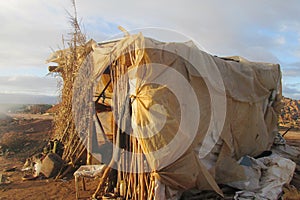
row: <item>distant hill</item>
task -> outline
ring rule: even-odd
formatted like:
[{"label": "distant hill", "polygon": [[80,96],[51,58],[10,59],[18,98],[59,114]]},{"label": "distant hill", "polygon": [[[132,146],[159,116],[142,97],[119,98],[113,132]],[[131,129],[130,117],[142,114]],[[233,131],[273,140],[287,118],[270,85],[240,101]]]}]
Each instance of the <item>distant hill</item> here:
[{"label": "distant hill", "polygon": [[[50,106],[58,103],[58,98],[54,96],[38,95],[16,94],[6,94],[0,93],[0,112],[6,112],[10,111],[14,113],[19,112],[23,112],[28,113],[32,112],[39,113],[44,113],[48,108],[50,113],[57,109],[57,106],[53,107]],[[290,98],[283,97],[282,101],[283,103],[283,107],[280,114],[279,119],[279,126],[283,128],[288,128],[292,127],[300,130],[300,100],[294,100]]]},{"label": "distant hill", "polygon": [[53,106],[50,104],[0,104],[0,113],[4,114],[5,113],[15,113],[13,114],[19,113],[36,114],[43,114],[47,112],[47,110],[51,109]]},{"label": "distant hill", "polygon": [[284,97],[282,100],[283,104],[284,104],[282,110],[281,109],[281,114],[279,118],[279,126],[281,127],[288,128],[292,127],[298,129],[300,129],[300,100],[292,100],[294,99]]}]

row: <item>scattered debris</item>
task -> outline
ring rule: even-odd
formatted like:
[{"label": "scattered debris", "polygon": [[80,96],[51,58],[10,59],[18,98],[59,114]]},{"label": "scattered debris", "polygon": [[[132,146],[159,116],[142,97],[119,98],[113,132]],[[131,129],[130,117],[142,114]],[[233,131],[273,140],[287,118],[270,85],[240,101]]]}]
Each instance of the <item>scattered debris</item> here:
[{"label": "scattered debris", "polygon": [[64,162],[63,162],[62,158],[58,155],[54,153],[48,153],[45,158],[42,160],[40,172],[44,174],[46,178],[54,177],[58,174],[62,167]]},{"label": "scattered debris", "polygon": [[11,183],[11,182],[8,177],[1,173],[0,174],[0,185],[7,184]]},{"label": "scattered debris", "polygon": [[[293,176],[296,165],[293,161],[287,159],[275,154],[270,156],[257,159],[251,159],[253,167],[257,170],[259,176],[253,176],[253,174],[246,174],[249,179],[254,179],[255,183],[251,182],[244,182],[246,187],[238,189],[243,189],[243,191],[237,191],[234,200],[243,199],[278,199],[282,192],[282,188],[284,184],[289,184]],[[238,186],[237,184],[233,186]]]},{"label": "scattered debris", "polygon": [[284,139],[283,135],[282,135],[278,132],[275,137],[274,142],[275,145],[282,145],[286,144],[286,140]]},{"label": "scattered debris", "polygon": [[35,180],[39,177],[32,174],[27,174],[23,176],[22,179],[24,181]]},{"label": "scattered debris", "polygon": [[3,172],[13,172],[17,170],[17,167],[13,166],[15,167],[11,167],[3,170],[5,171]]}]

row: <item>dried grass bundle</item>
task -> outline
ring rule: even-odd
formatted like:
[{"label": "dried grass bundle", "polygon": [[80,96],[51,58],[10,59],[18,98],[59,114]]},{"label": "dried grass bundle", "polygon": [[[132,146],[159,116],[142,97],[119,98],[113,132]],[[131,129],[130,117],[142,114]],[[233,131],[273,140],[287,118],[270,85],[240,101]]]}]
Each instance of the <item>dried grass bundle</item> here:
[{"label": "dried grass bundle", "polygon": [[[78,136],[76,132],[75,125],[72,112],[72,106],[73,88],[74,82],[77,76],[78,71],[83,61],[88,53],[86,47],[85,49],[86,39],[85,34],[83,34],[80,28],[77,17],[76,5],[74,0],[72,0],[74,11],[74,17],[69,13],[70,19],[70,23],[74,31],[68,34],[68,39],[63,38],[64,50],[59,51],[59,58],[58,62],[59,68],[59,76],[61,76],[63,80],[63,84],[61,88],[61,101],[57,110],[54,116],[54,139],[58,139],[60,141],[64,144],[64,152],[62,157],[65,162],[74,167],[78,163],[85,163],[84,152],[86,151],[85,147]],[[62,171],[60,175],[66,174],[69,170],[67,168]]]}]

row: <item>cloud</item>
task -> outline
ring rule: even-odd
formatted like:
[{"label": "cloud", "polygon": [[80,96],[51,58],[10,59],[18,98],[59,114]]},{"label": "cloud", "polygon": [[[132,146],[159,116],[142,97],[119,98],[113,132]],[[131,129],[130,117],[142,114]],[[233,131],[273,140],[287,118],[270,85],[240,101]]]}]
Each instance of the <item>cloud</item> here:
[{"label": "cloud", "polygon": [[24,94],[10,94],[0,93],[0,107],[0,111],[4,111],[5,109],[6,108],[2,105],[1,104],[37,104],[55,104],[58,102],[58,98],[55,96],[40,95]]},{"label": "cloud", "polygon": [[11,94],[19,94],[17,93],[23,94],[40,95],[57,96],[58,94],[57,84],[58,78],[48,77],[26,76],[0,76],[0,93]]},{"label": "cloud", "polygon": [[[104,4],[100,1],[88,0],[81,0],[77,2],[79,12],[83,16],[83,22],[87,18],[91,17],[98,20],[89,21],[87,26],[100,21],[100,24],[108,23],[121,25],[128,29],[132,29],[144,27],[159,27],[176,30],[189,36],[198,42],[210,53],[221,56],[240,55],[250,60],[269,62],[284,63],[287,57],[295,56],[291,51],[295,52],[296,47],[289,48],[291,43],[298,39],[291,41],[286,37],[289,33],[294,34],[298,34],[300,29],[294,28],[300,26],[300,14],[296,7],[300,5],[298,1],[294,0],[290,2],[274,1],[270,2],[265,0],[261,1],[255,0],[250,2],[242,1],[237,2],[232,0],[226,1],[226,5],[220,7],[220,2],[215,0],[203,2],[199,1],[153,1],[146,3],[135,0],[123,1],[114,1]],[[118,29],[110,29],[111,34],[119,33]],[[288,55],[281,56],[282,52],[290,51]],[[99,12],[99,7],[101,7],[101,12]],[[99,25],[99,30],[103,27]],[[104,27],[104,32],[108,29]]]},{"label": "cloud", "polygon": [[1,12],[0,15],[1,20],[0,39],[1,46],[0,49],[0,70],[4,70],[8,68],[31,67],[37,68],[45,63],[46,55],[52,51],[50,47],[57,48],[57,45],[61,44],[61,35],[66,32],[67,22],[66,15],[59,0],[50,1],[27,0],[25,1],[11,0],[13,1],[0,1]]},{"label": "cloud", "polygon": [[[293,51],[293,53],[296,57],[300,58],[300,48],[297,48],[297,49]],[[300,40],[300,39],[299,38],[299,40]],[[300,45],[300,44],[299,43],[299,45]]]},{"label": "cloud", "polygon": [[[170,28],[188,34],[207,47],[208,51],[225,54],[229,53],[236,48],[238,50],[247,46],[251,46],[246,42],[257,41],[262,45],[265,41],[253,32],[253,27],[276,27],[276,24],[283,20],[277,16],[279,11],[282,17],[282,3],[268,3],[264,1],[255,1],[251,4],[243,2],[228,1],[226,6],[220,6],[218,1],[201,2],[197,1],[189,1],[189,3],[180,1],[151,1],[151,3],[140,2],[135,0],[123,1],[111,1],[105,4],[101,1],[89,0],[78,0],[77,5],[78,11],[87,30],[101,32],[105,34],[110,34],[118,32],[117,28],[110,25],[123,25],[130,29],[152,26]],[[28,39],[34,44],[44,45],[43,55],[50,49],[45,49],[51,45],[58,45],[60,34],[65,33],[68,25],[64,8],[72,8],[67,4],[62,5],[59,0],[53,1],[40,1],[28,0],[22,4],[19,0],[17,5],[2,3],[1,7],[8,12],[2,14],[8,16],[13,15],[13,18],[6,17],[4,23],[7,27],[3,28],[16,36],[15,41],[13,46],[17,46],[23,43],[28,43]],[[36,58],[39,58],[42,52],[40,48],[36,48]],[[102,34],[87,33],[97,37],[102,37]],[[13,57],[20,56],[20,53],[8,54]],[[26,52],[26,44],[20,49]],[[270,11],[266,12],[264,5],[266,5]],[[244,33],[250,31],[248,35]],[[39,59],[35,60],[39,63]]]},{"label": "cloud", "polygon": [[284,96],[299,100],[300,100],[300,82],[298,83],[294,83],[288,84],[290,83],[284,84],[283,85],[283,94]]},{"label": "cloud", "polygon": [[240,50],[240,55],[245,55],[246,58],[252,61],[262,62],[279,63],[280,61],[274,54],[266,49],[266,48],[258,46],[252,46],[254,47],[250,47]]},{"label": "cloud", "polygon": [[295,68],[290,68],[282,70],[282,73],[283,77],[287,78],[292,77],[300,77],[300,70]]},{"label": "cloud", "polygon": [[[232,55],[239,55],[249,58],[258,58],[267,62],[274,61],[276,56],[272,51],[274,43],[284,44],[284,35],[274,38],[264,34],[264,30],[275,33],[280,32],[294,31],[293,27],[299,26],[300,13],[298,11],[299,2],[295,0],[289,2],[275,1],[270,2],[265,0],[261,1],[256,0],[249,2],[242,1],[238,2],[231,0],[227,1],[225,6],[220,6],[220,1],[214,0],[205,2],[192,0],[184,1],[175,0],[171,1],[161,1],[155,0],[147,3],[136,0],[120,1],[114,0],[107,2],[92,0],[77,0],[77,9],[86,31],[87,35],[99,41],[110,35],[118,33],[117,25],[121,25],[128,29],[147,27],[161,27],[175,30],[190,36],[200,43],[208,51],[219,56]],[[70,28],[65,10],[72,10],[70,2],[57,0],[50,1],[42,0],[29,0],[23,1],[14,0],[0,2],[2,25],[0,35],[0,56],[1,60],[0,69],[9,66],[40,66],[51,51],[49,47],[55,48],[61,44],[61,35],[67,33]],[[251,50],[260,48],[260,50],[255,57]]]},{"label": "cloud", "polygon": [[300,94],[300,90],[297,89],[289,86],[287,84],[284,88],[284,93],[289,94],[295,95],[296,94]]},{"label": "cloud", "polygon": [[[118,0],[105,1],[89,0],[77,0],[77,10],[86,34],[95,40],[100,41],[120,32],[116,26],[121,25],[127,29],[133,29],[147,27],[159,27],[174,30],[194,39],[210,53],[221,56],[239,55],[253,61],[271,62],[281,64],[284,78],[299,77],[298,68],[287,66],[300,60],[300,14],[299,10],[300,4],[299,0],[292,0],[288,2],[277,0],[271,2],[266,0],[241,1],[229,0],[222,4],[218,0],[204,1],[190,0],[182,1],[178,0],[166,1],[154,0],[150,1],[128,0],[124,1]],[[51,48],[56,49],[62,48],[62,35],[67,35],[71,28],[68,22],[68,17],[66,10],[72,11],[71,1],[51,0],[12,0],[10,1],[0,1],[1,10],[0,15],[1,20],[0,39],[0,66],[1,76],[9,77],[22,75],[37,76],[44,76],[47,72],[46,59],[51,52]],[[39,78],[30,80],[18,77],[15,82],[1,82],[0,91],[24,91],[37,93],[50,90],[55,92],[57,88],[51,87],[41,91],[38,87],[44,88],[48,83],[45,79],[39,87]],[[22,79],[34,85],[33,87],[25,83],[23,87],[21,82],[16,82]],[[158,40],[163,35],[156,34]]]},{"label": "cloud", "polygon": [[279,36],[275,39],[275,43],[279,45],[283,45],[287,42],[286,41],[284,36]]},{"label": "cloud", "polygon": [[[283,76],[288,78],[289,77],[300,77],[300,62],[294,62],[296,63],[291,63],[286,65],[282,70],[282,72]],[[300,78],[299,81],[300,83]]]}]

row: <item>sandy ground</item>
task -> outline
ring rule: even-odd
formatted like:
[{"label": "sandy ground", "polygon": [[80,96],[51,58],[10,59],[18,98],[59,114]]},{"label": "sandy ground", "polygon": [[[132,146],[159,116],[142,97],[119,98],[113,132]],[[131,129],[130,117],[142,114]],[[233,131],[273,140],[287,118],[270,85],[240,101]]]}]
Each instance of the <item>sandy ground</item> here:
[{"label": "sandy ground", "polygon": [[[33,199],[75,199],[75,184],[72,175],[68,178],[59,180],[46,179],[27,181],[21,181],[24,174],[21,170],[25,159],[37,152],[40,152],[43,147],[51,136],[52,124],[52,116],[46,115],[19,114],[15,115],[9,115],[14,119],[6,123],[2,124],[0,127],[0,144],[7,144],[15,147],[14,149],[8,150],[5,154],[0,156],[0,177],[2,173],[2,183],[0,185],[0,200],[9,199],[24,199],[28,200]],[[99,180],[91,180],[86,180],[87,191],[80,190],[81,199],[90,199],[91,195],[95,190]],[[300,146],[300,132],[290,131],[285,136],[288,144]],[[300,188],[300,184],[297,180],[293,182]],[[285,131],[281,131],[282,134]]]}]

